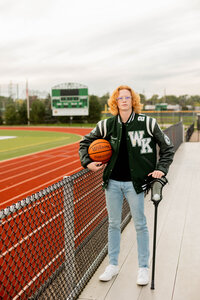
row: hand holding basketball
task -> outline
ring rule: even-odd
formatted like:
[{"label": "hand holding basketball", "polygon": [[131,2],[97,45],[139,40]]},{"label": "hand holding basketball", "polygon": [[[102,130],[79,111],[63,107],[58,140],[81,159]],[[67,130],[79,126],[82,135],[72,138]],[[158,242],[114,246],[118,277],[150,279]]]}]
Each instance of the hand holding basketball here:
[{"label": "hand holding basketball", "polygon": [[88,169],[94,172],[98,171],[99,170],[103,167],[103,164],[100,162],[91,162],[93,163],[89,163],[87,166]]}]

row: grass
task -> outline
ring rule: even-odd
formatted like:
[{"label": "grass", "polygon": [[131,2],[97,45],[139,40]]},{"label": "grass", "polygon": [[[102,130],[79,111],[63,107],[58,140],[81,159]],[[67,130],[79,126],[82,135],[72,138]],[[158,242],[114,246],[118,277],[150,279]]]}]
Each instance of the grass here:
[{"label": "grass", "polygon": [[65,145],[76,142],[80,140],[80,136],[68,133],[53,132],[43,131],[9,130],[0,130],[0,136],[16,136],[16,138],[0,140],[0,161],[7,159],[16,157],[32,153]]}]

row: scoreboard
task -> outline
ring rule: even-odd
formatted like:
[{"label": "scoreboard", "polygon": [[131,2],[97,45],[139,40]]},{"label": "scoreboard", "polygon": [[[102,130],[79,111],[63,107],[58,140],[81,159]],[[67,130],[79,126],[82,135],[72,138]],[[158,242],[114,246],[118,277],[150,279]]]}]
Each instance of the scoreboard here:
[{"label": "scoreboard", "polygon": [[65,84],[58,85],[53,87],[51,93],[51,100],[52,112],[53,116],[85,116],[89,114],[89,106],[88,91],[88,87],[84,85],[76,83],[63,83]]}]

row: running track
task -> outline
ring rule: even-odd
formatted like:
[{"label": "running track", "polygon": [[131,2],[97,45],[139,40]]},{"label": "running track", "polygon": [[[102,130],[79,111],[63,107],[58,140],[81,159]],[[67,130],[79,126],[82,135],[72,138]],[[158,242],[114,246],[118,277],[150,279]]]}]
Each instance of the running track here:
[{"label": "running track", "polygon": [[[0,210],[21,200],[53,184],[63,179],[63,176],[68,176],[73,174],[82,169],[79,158],[78,152],[79,146],[79,142],[77,142],[72,144],[51,149],[15,158],[0,162]],[[15,130],[29,130],[48,131],[72,133],[82,136],[90,132],[91,128],[65,128],[29,127],[25,128],[17,127],[5,127],[0,129],[1,130],[5,130],[10,129]]]}]

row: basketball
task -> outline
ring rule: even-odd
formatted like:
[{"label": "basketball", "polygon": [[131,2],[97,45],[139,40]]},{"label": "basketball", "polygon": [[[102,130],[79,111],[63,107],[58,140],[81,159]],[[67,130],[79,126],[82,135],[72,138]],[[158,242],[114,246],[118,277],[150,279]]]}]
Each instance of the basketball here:
[{"label": "basketball", "polygon": [[88,153],[90,157],[93,161],[100,162],[104,163],[103,164],[107,163],[110,159],[112,155],[112,149],[111,145],[107,140],[103,139],[98,139],[94,141],[90,144],[90,145],[88,149]]}]

